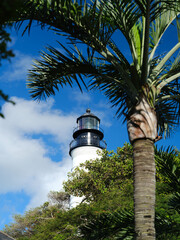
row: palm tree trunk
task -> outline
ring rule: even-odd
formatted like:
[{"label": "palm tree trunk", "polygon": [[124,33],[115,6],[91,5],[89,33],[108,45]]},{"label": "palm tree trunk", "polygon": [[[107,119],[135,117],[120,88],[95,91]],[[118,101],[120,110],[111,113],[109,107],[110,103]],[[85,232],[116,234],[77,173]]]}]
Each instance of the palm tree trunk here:
[{"label": "palm tree trunk", "polygon": [[154,141],[144,138],[146,139],[138,139],[133,142],[134,156],[133,154],[134,160],[134,204],[135,220],[135,224],[136,240],[155,240],[155,229],[154,225],[155,211],[155,173],[156,171],[154,157]]},{"label": "palm tree trunk", "polygon": [[155,110],[149,104],[145,97],[143,97],[134,108],[131,115],[129,117],[127,123],[128,132],[130,141],[133,146],[134,162],[134,201],[135,223],[135,229],[137,240],[155,240],[154,216],[155,218],[155,173],[154,148],[154,142],[158,139],[157,128],[157,119]]}]

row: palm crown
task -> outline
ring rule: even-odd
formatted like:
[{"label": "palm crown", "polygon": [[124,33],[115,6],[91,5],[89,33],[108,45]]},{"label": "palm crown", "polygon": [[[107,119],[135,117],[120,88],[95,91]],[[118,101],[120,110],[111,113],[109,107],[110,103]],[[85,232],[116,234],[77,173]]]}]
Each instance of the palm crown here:
[{"label": "palm crown", "polygon": [[[145,0],[139,1],[117,0],[109,1],[105,0],[101,1],[94,1],[90,4],[77,1],[52,0],[46,1],[39,0],[33,1],[30,0],[26,2],[24,10],[21,14],[20,20],[29,19],[37,20],[41,27],[47,26],[58,34],[65,34],[72,45],[72,48],[67,48],[59,43],[65,50],[65,54],[50,46],[47,47],[47,52],[41,52],[42,60],[36,62],[36,64],[29,74],[28,84],[33,98],[42,98],[56,93],[53,91],[68,84],[72,86],[75,81],[82,91],[82,85],[87,87],[100,88],[110,100],[113,106],[117,106],[117,112],[118,116],[124,115],[126,119],[133,106],[144,96],[152,108],[156,110],[158,121],[158,126],[160,134],[164,133],[164,129],[168,135],[173,126],[179,122],[179,90],[180,64],[178,51],[180,47],[180,41],[166,54],[161,56],[156,56],[156,50],[163,35],[172,22],[177,18],[177,25],[179,28],[178,17],[178,1],[152,1]],[[129,45],[133,61],[130,63],[121,51],[120,38],[114,42],[113,34],[120,32],[123,34]],[[82,76],[90,77],[90,81],[85,83]],[[30,20],[25,30],[31,27],[32,20]],[[83,53],[79,49],[80,43],[83,47]],[[172,60],[173,54],[176,57]],[[17,24],[21,25],[22,21]]]}]

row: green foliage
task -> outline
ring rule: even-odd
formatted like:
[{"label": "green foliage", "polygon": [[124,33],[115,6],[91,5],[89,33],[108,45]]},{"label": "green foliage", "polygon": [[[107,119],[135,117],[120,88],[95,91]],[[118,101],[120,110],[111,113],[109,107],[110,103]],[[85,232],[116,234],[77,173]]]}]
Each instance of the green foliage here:
[{"label": "green foliage", "polygon": [[42,223],[49,220],[49,219],[53,219],[54,216],[57,211],[57,208],[53,206],[49,206],[49,203],[44,203],[43,205],[34,209],[28,211],[23,215],[15,215],[14,218],[14,223],[8,226],[6,226],[5,232],[14,237],[20,237],[27,238],[32,236],[35,232],[36,227],[40,224],[44,224]]},{"label": "green foliage", "polygon": [[167,149],[163,148],[162,148],[159,150],[155,149],[155,158],[157,167],[158,177],[160,173],[160,176],[161,180],[167,184],[171,189],[171,191],[178,192],[180,191],[180,153],[176,149],[168,147]]},{"label": "green foliage", "polygon": [[48,236],[51,236],[51,228],[56,227],[57,229],[57,225],[55,221],[55,220],[58,215],[62,217],[65,212],[65,209],[67,209],[67,203],[69,199],[69,195],[67,194],[68,193],[51,191],[48,196],[49,202],[45,202],[42,206],[32,209],[28,211],[23,215],[14,215],[14,222],[10,224],[11,225],[5,227],[5,232],[12,236],[13,237],[24,240],[29,238],[36,239],[33,235],[37,235],[37,239],[41,239],[41,235],[43,235],[44,239],[49,239]]},{"label": "green foliage", "polygon": [[[134,227],[134,215],[132,211],[121,210],[117,210],[110,213],[108,212],[102,213],[97,216],[85,225],[80,226],[81,232],[83,237],[87,240],[111,240],[109,239],[118,240],[135,240]],[[156,239],[158,240],[162,239],[171,240],[175,240],[179,239],[180,233],[180,221],[178,221],[171,216],[164,214],[157,214],[155,219],[156,231]]]},{"label": "green foliage", "polygon": [[[19,240],[89,240],[113,240],[117,239],[126,240],[130,240],[134,239],[133,189],[132,172],[133,165],[132,154],[132,146],[126,143],[123,147],[117,149],[117,153],[113,152],[103,151],[101,159],[97,159],[93,161],[87,161],[75,170],[74,174],[70,174],[70,179],[65,184],[68,192],[49,192],[49,202],[37,208],[28,211],[23,215],[15,215],[14,222],[5,228],[5,232]],[[180,234],[180,221],[179,194],[177,191],[179,188],[177,179],[179,178],[180,157],[179,152],[171,148],[166,149],[166,151],[161,148],[160,150],[156,149],[157,180],[156,191],[156,225],[157,239],[177,240]],[[85,194],[88,204],[83,203],[72,209],[68,209],[67,206],[69,199],[69,193],[74,193],[78,196]],[[92,181],[90,185],[88,181]]]},{"label": "green foliage", "polygon": [[169,200],[168,205],[169,205],[171,209],[175,209],[180,215],[180,193],[178,192],[177,192],[171,196]]},{"label": "green foliage", "polygon": [[87,240],[92,240],[96,239],[98,240],[102,239],[106,240],[115,239],[120,239],[129,240],[133,239],[134,233],[133,229],[134,227],[134,219],[133,212],[129,211],[124,211],[120,210],[122,211],[117,211],[110,213],[103,213],[101,214],[91,221],[86,225],[80,227],[83,237]]},{"label": "green foliage", "polygon": [[57,208],[62,209],[67,209],[69,206],[69,202],[70,196],[69,194],[64,192],[50,191],[48,195],[48,197],[50,204],[54,206],[54,204]]},{"label": "green foliage", "polygon": [[[157,181],[156,206],[156,211],[160,214],[162,214],[167,218],[169,214],[169,218],[170,217],[174,220],[174,224],[176,227],[176,223],[180,223],[180,194],[179,196],[180,188],[180,153],[176,149],[168,147],[167,149],[163,148],[159,150],[155,149],[155,155],[157,170],[157,175],[158,183]],[[171,237],[168,239],[177,239],[175,238],[171,238]]]},{"label": "green foliage", "polygon": [[86,201],[96,201],[104,195],[111,195],[112,192],[123,192],[122,190],[126,189],[126,185],[132,184],[132,178],[133,176],[132,171],[133,167],[132,154],[132,146],[129,144],[125,144],[122,148],[118,148],[116,153],[112,151],[110,152],[104,150],[101,156],[95,160],[91,160],[87,161],[83,164],[78,167],[72,172],[68,174],[68,181],[64,183],[64,187],[65,191],[72,195],[77,196],[85,196]]}]

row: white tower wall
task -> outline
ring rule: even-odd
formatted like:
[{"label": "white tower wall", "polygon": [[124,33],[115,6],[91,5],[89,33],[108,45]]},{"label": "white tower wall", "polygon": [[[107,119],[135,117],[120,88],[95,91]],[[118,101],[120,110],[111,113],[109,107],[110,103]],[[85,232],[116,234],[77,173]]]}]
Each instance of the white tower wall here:
[{"label": "white tower wall", "polygon": [[[82,163],[83,163],[87,160],[95,160],[95,159],[100,157],[97,153],[97,151],[100,151],[101,153],[102,149],[101,148],[93,146],[81,146],[76,148],[71,151],[71,155],[73,163],[73,165],[72,172],[74,168],[78,166]],[[73,208],[80,204],[84,198],[85,197],[79,197],[71,196],[70,201],[70,208]]]},{"label": "white tower wall", "polygon": [[82,147],[78,147],[73,150],[72,150],[71,154],[73,163],[73,169],[78,166],[81,164],[79,163],[84,163],[86,160],[95,159],[100,156],[97,153],[97,151],[102,151],[102,149],[94,146],[80,146]]}]

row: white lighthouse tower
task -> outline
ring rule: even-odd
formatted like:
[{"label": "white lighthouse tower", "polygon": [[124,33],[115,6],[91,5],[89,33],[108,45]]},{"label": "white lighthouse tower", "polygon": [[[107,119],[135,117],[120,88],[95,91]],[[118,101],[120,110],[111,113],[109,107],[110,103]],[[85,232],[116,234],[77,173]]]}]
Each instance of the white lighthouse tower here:
[{"label": "white lighthouse tower", "polygon": [[[96,151],[106,148],[106,143],[103,139],[104,136],[103,131],[99,126],[100,124],[100,120],[96,115],[92,114],[90,109],[87,109],[85,114],[84,114],[78,118],[77,119],[77,126],[74,130],[73,135],[74,140],[70,143],[70,149],[69,153],[72,158],[73,164],[72,172],[75,167],[76,167],[80,165],[80,163],[84,163],[86,160],[95,159],[99,157],[99,156]],[[84,197],[77,197],[71,196],[70,203],[70,208],[76,207],[78,204],[82,202],[83,198]]]}]

